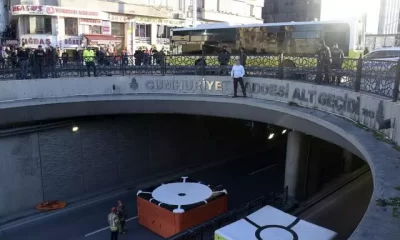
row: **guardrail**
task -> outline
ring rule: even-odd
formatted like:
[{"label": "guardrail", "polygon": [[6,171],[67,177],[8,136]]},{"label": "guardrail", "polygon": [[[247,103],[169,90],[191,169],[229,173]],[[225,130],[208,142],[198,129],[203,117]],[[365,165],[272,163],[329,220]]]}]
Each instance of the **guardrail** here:
[{"label": "guardrail", "polygon": [[249,215],[267,205],[270,205],[280,209],[282,209],[288,205],[288,189],[289,188],[285,187],[282,192],[273,192],[265,196],[260,197],[251,201],[236,209],[230,211],[217,217],[210,220],[200,225],[194,227],[168,238],[168,240],[214,240],[214,232],[218,229],[222,227],[230,224],[236,221]]},{"label": "guardrail", "polygon": [[[398,66],[400,61],[392,61],[357,59],[333,59],[329,61],[313,56],[282,55],[247,55],[245,62],[246,76],[253,77],[265,77],[315,82],[319,84],[333,85],[351,89],[357,92],[361,91],[368,92],[390,98],[394,101],[398,101],[399,92],[400,74]],[[149,75],[207,75],[226,76],[230,74],[231,66],[240,56],[231,55],[223,64],[219,63],[218,56],[210,55],[157,55],[159,56],[140,57],[128,56],[94,57],[94,68],[89,69],[95,76],[132,75],[144,74]],[[22,61],[15,57],[0,60],[0,80],[70,77],[83,77],[88,76],[87,65],[81,58],[74,59],[70,58],[53,58],[35,59],[32,55],[28,60]]]}]

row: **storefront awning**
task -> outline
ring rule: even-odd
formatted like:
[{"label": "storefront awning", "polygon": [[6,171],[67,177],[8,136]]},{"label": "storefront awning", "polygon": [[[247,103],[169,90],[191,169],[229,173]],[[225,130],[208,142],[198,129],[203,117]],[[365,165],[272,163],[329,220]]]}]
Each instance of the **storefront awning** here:
[{"label": "storefront awning", "polygon": [[98,35],[92,34],[94,35],[84,35],[85,38],[87,38],[89,44],[98,44],[98,45],[119,43],[121,42],[121,40],[114,36],[110,35]]}]

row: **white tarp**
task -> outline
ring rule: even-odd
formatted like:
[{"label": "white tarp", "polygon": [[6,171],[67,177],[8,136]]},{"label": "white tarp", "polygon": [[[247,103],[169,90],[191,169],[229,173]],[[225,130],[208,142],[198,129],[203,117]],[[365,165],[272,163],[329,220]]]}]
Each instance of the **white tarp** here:
[{"label": "white tarp", "polygon": [[266,206],[250,215],[220,229],[219,228],[215,233],[218,238],[226,240],[259,240],[261,239],[270,240],[332,240],[338,235],[335,232],[308,222],[301,220],[291,215],[270,206]]}]

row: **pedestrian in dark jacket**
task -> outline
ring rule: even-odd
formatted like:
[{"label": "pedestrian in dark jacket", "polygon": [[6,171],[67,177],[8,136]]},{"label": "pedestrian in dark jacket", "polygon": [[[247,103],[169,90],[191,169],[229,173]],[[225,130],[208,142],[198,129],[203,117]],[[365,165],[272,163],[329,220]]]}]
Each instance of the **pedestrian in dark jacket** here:
[{"label": "pedestrian in dark jacket", "polygon": [[[331,68],[337,71],[338,73],[342,69],[342,65],[344,61],[344,51],[339,48],[337,43],[336,42],[333,46],[331,53],[332,57],[332,63]],[[337,80],[335,76],[332,76],[332,81],[335,82],[335,80],[337,84],[340,84],[341,80],[341,75],[337,75]]]},{"label": "pedestrian in dark jacket", "polygon": [[245,49],[242,47],[241,46],[240,53],[240,64],[244,67],[246,66],[247,58],[247,54],[245,53]]},{"label": "pedestrian in dark jacket", "polygon": [[227,50],[225,46],[224,46],[221,52],[219,53],[218,58],[218,62],[219,62],[221,66],[227,66],[229,64],[230,58],[230,54]]},{"label": "pedestrian in dark jacket", "polygon": [[24,44],[23,44],[21,48],[18,50],[17,55],[19,65],[20,69],[20,76],[18,76],[22,79],[26,79],[28,74],[29,55],[29,53]]},{"label": "pedestrian in dark jacket", "polygon": [[35,68],[35,73],[36,77],[40,78],[44,77],[44,70],[45,60],[46,54],[41,45],[40,45],[37,47],[39,48],[34,51],[34,64],[36,65]]},{"label": "pedestrian in dark jacket", "polygon": [[118,202],[117,213],[119,221],[119,230],[120,234],[124,234],[126,233],[125,226],[127,218],[127,212],[125,206],[120,199]]},{"label": "pedestrian in dark jacket", "polygon": [[331,52],[328,46],[326,45],[324,40],[321,40],[319,44],[320,46],[319,53],[320,59],[320,63],[322,66],[323,72],[323,76],[322,76],[324,80],[323,81],[329,84],[330,80],[329,74],[331,62]]},{"label": "pedestrian in dark jacket", "polygon": [[230,61],[230,56],[231,58],[229,51],[228,52],[226,48],[225,45],[220,53],[219,53],[218,57],[218,61],[221,67],[220,74],[222,73],[227,74],[229,70],[224,68],[227,68],[224,66],[228,66],[228,65]]},{"label": "pedestrian in dark jacket", "polygon": [[53,78],[57,77],[56,76],[55,67],[58,60],[57,53],[54,47],[50,46],[46,52],[46,63],[48,67],[52,77]]}]

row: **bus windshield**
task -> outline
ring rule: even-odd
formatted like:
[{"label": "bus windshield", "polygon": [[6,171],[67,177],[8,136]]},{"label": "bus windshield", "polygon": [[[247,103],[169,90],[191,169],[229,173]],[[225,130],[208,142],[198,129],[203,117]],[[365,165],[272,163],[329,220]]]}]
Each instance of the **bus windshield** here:
[{"label": "bus windshield", "polygon": [[311,23],[303,23],[264,24],[257,26],[250,25],[248,26],[244,25],[235,27],[211,28],[175,29],[172,34],[172,48],[174,54],[186,53],[187,54],[201,54],[203,50],[205,54],[216,54],[224,45],[231,53],[236,54],[242,47],[247,53],[254,54],[277,54],[282,53],[290,55],[298,55],[317,54],[319,47],[319,40],[324,39],[329,48],[336,42],[347,56],[350,48],[350,27],[348,23],[329,23],[315,22]]}]

